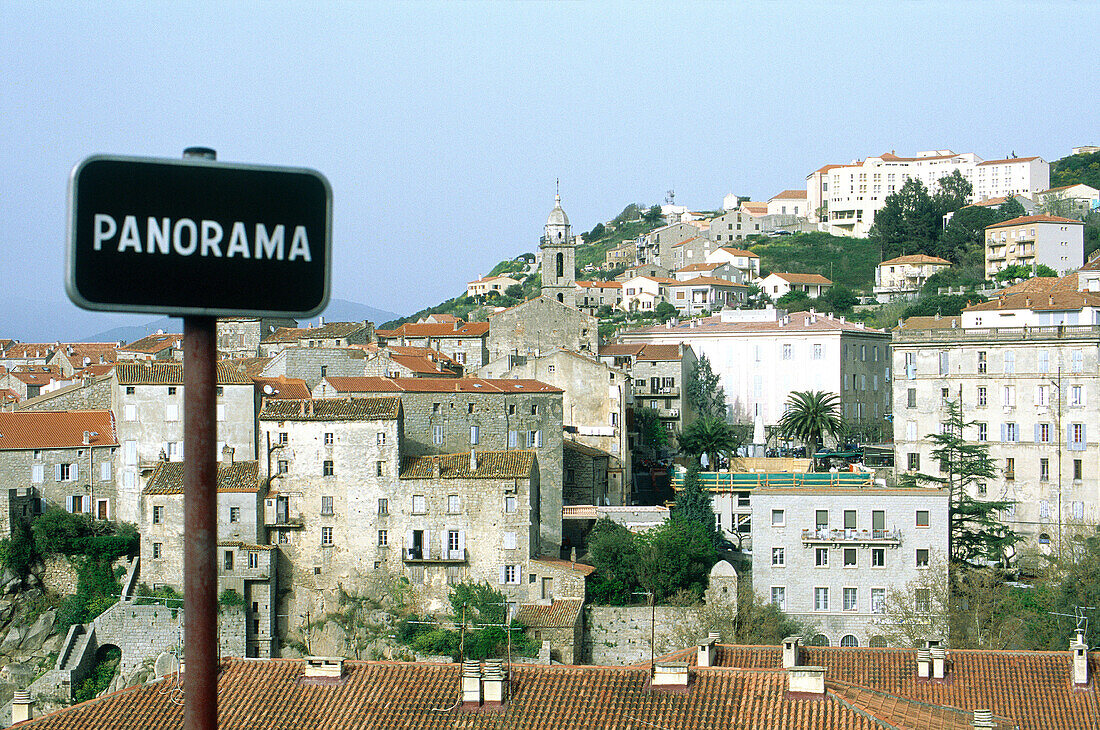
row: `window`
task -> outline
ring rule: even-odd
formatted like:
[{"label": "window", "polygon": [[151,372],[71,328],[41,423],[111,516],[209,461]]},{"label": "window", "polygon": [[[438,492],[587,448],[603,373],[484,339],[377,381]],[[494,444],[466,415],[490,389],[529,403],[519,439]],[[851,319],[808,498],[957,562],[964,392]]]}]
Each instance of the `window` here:
[{"label": "window", "polygon": [[1084,501],[1073,501],[1071,504],[1071,511],[1074,519],[1079,520],[1084,519]]},{"label": "window", "polygon": [[512,496],[506,496],[504,502],[505,513],[515,513],[517,509],[517,502],[516,497]]},{"label": "window", "polygon": [[949,356],[949,351],[943,350],[939,352],[939,375],[950,375]]},{"label": "window", "polygon": [[949,388],[941,388],[941,405],[947,405],[950,400],[950,393]]},{"label": "window", "polygon": [[444,427],[441,425],[433,425],[432,427],[433,443],[437,445],[443,444],[444,440]]},{"label": "window", "polygon": [[1085,424],[1081,423],[1071,423],[1068,430],[1067,448],[1070,450],[1084,450],[1086,442],[1085,433]]},{"label": "window", "polygon": [[376,467],[375,471],[377,476],[385,476],[385,469],[386,461],[376,461]]},{"label": "window", "polygon": [[377,545],[380,547],[388,547],[388,530],[377,530]]},{"label": "window", "polygon": [[277,474],[284,474],[288,473],[289,466],[289,462],[286,460],[279,460],[277,463]]},{"label": "window", "polygon": [[501,567],[501,578],[500,582],[506,584],[519,584],[519,566],[515,565],[506,565]]},{"label": "window", "polygon": [[331,460],[325,460],[323,463],[323,476],[334,476],[334,462]]},{"label": "window", "polygon": [[857,597],[858,593],[857,588],[851,587],[843,588],[843,610],[848,611],[852,611],[857,610],[857,605],[858,601]]},{"label": "window", "polygon": [[1083,477],[1083,461],[1080,459],[1074,459],[1073,464],[1073,479],[1076,481],[1081,481]]},{"label": "window", "polygon": [[857,565],[857,552],[855,548],[845,548],[843,551],[843,565],[846,567],[852,567]]},{"label": "window", "polygon": [[[515,415],[516,411],[516,406],[513,402],[512,404],[508,404],[507,409],[507,415]],[[642,380],[637,383],[639,387],[644,384],[644,380]]]},{"label": "window", "polygon": [[125,390],[125,394],[128,395],[134,395],[135,393],[135,387],[133,386],[126,386]]},{"label": "window", "polygon": [[1038,407],[1045,407],[1049,405],[1049,396],[1050,386],[1046,385],[1037,385],[1035,391],[1035,405]]},{"label": "window", "polygon": [[885,588],[871,588],[871,612],[875,614],[880,614],[885,613]]},{"label": "window", "polygon": [[844,530],[852,530],[856,529],[856,521],[857,515],[855,510],[843,510]]},{"label": "window", "polygon": [[165,420],[169,422],[179,421],[179,406],[175,403],[170,403],[166,405]]},{"label": "window", "polygon": [[1002,439],[1003,442],[1019,442],[1019,436],[1017,424],[1013,422],[1009,422],[1002,425],[1003,430]]},{"label": "window", "polygon": [[785,548],[781,547],[772,547],[772,566],[785,566]]},{"label": "window", "polygon": [[479,444],[479,425],[471,425],[470,428],[470,441],[471,445],[475,445]]},{"label": "window", "polygon": [[152,548],[152,555],[153,559],[159,559],[162,557],[162,553],[163,547],[162,543],[154,542]]},{"label": "window", "polygon": [[1039,373],[1045,373],[1049,372],[1049,351],[1045,350],[1039,350],[1037,354],[1037,368]]},{"label": "window", "polygon": [[321,528],[321,542],[322,546],[330,546],[334,544],[333,535],[333,527],[329,526],[326,526]]},{"label": "window", "polygon": [[771,524],[773,527],[785,525],[785,519],[784,510],[780,509],[773,509],[771,512]]},{"label": "window", "polygon": [[1035,441],[1041,443],[1050,443],[1051,439],[1051,425],[1048,423],[1041,423],[1036,425]]},{"label": "window", "polygon": [[321,515],[333,515],[334,511],[333,496],[321,496]]},{"label": "window", "polygon": [[844,636],[843,636],[840,642],[840,647],[851,648],[855,648],[859,646],[858,639],[853,635],[849,634]]},{"label": "window", "polygon": [[234,506],[229,507],[229,521],[232,523],[240,523],[240,507]]},{"label": "window", "polygon": [[1016,403],[1016,391],[1015,386],[1007,385],[1003,387],[1003,405],[1006,407],[1014,407]]},{"label": "window", "polygon": [[388,498],[378,498],[378,515],[384,516],[389,514],[388,503]]},{"label": "window", "polygon": [[224,570],[228,571],[232,571],[234,568],[234,553],[231,551],[224,551],[223,560]]},{"label": "window", "polygon": [[517,548],[517,533],[513,531],[503,532],[503,543],[504,549],[513,550]]},{"label": "window", "polygon": [[526,443],[528,448],[536,447],[540,447],[543,445],[542,440],[542,434],[541,430],[533,430],[527,432],[527,438]]},{"label": "window", "polygon": [[784,344],[782,347],[782,360],[792,360],[792,344]]},{"label": "window", "polygon": [[1014,480],[1015,476],[1014,467],[1014,457],[1009,457],[1005,459],[1005,463],[1004,476],[1006,480]]},{"label": "window", "polygon": [[915,523],[917,527],[930,527],[930,515],[928,510],[917,510]]},{"label": "window", "polygon": [[510,430],[508,433],[508,448],[516,448],[518,444],[518,431]]},{"label": "window", "polygon": [[259,566],[259,553],[255,551],[250,551],[247,553],[248,557],[248,569],[257,569]]},{"label": "window", "polygon": [[1076,373],[1083,372],[1083,350],[1073,350],[1071,356],[1071,371]]},{"label": "window", "polygon": [[423,495],[413,495],[412,502],[412,514],[427,514],[427,506],[426,497]]},{"label": "window", "polygon": [[819,360],[823,359],[823,345],[819,344],[813,344],[813,354],[812,356],[814,360]]},{"label": "window", "polygon": [[828,510],[815,510],[815,525],[818,530],[827,528],[829,523],[829,515]]},{"label": "window", "polygon": [[814,591],[815,607],[815,611],[827,611],[829,608],[828,593],[828,587],[815,587]]},{"label": "window", "polygon": [[537,415],[538,413],[538,405],[536,404],[532,404],[530,408],[530,414],[533,415]]},{"label": "window", "polygon": [[907,466],[909,471],[920,471],[920,453],[911,452],[907,454]]},{"label": "window", "polygon": [[164,506],[158,505],[153,507],[152,522],[154,524],[162,524],[164,520]]},{"label": "window", "polygon": [[907,388],[907,408],[915,408],[917,404],[917,392],[915,388]]},{"label": "window", "polygon": [[975,424],[977,428],[977,440],[980,442],[986,442],[988,439],[988,424],[979,422]]},{"label": "window", "polygon": [[451,514],[461,513],[461,501],[459,495],[447,495],[447,512]]},{"label": "window", "polygon": [[323,438],[323,442],[325,446],[332,446],[334,443],[334,432],[325,432]]},{"label": "window", "polygon": [[917,549],[915,553],[915,563],[916,567],[928,567],[929,563],[929,549]]},{"label": "window", "polygon": [[377,445],[385,445],[386,441],[386,432],[377,432],[376,437],[376,441]]},{"label": "window", "polygon": [[785,586],[773,586],[771,589],[771,602],[781,610],[786,610],[785,593]]},{"label": "window", "polygon": [[931,610],[931,589],[925,588],[917,588],[914,592],[914,598],[915,610],[919,613],[929,613]]},{"label": "window", "polygon": [[977,406],[983,407],[987,405],[987,388],[984,386],[979,386],[977,389]]},{"label": "window", "polygon": [[829,553],[828,548],[815,548],[815,565],[818,567],[828,567],[828,555]]},{"label": "window", "polygon": [[1070,389],[1070,401],[1069,405],[1072,407],[1080,407],[1084,405],[1084,395],[1083,386],[1079,385],[1073,385]]},{"label": "window", "polygon": [[987,371],[987,355],[985,351],[978,351],[977,356],[977,372],[980,374],[985,374]]},{"label": "window", "polygon": [[1049,469],[1049,458],[1040,458],[1039,471],[1039,479],[1044,482],[1049,481],[1050,476]]},{"label": "window", "polygon": [[1004,353],[1003,358],[1004,374],[1015,374],[1015,353],[1011,350],[1007,350]]},{"label": "window", "polygon": [[885,567],[885,548],[872,548],[871,553],[871,563],[872,567]]}]

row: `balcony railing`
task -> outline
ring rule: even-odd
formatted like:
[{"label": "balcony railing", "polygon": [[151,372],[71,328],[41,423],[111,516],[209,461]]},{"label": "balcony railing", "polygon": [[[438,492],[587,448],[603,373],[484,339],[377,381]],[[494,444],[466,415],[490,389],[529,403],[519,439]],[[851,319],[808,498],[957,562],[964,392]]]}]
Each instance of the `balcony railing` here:
[{"label": "balcony railing", "polygon": [[895,344],[930,342],[1014,341],[1025,340],[1100,339],[1100,325],[1048,325],[1029,327],[963,328],[924,330],[902,330],[893,332],[893,340]]},{"label": "balcony railing", "polygon": [[802,542],[807,545],[814,544],[829,544],[833,545],[850,544],[881,545],[896,546],[901,543],[901,531],[896,529],[892,530],[821,529],[803,529],[802,534]]},{"label": "balcony railing", "polygon": [[452,550],[431,552],[426,548],[412,548],[406,547],[403,551],[403,561],[408,564],[456,564],[467,563],[467,550]]},{"label": "balcony railing", "polygon": [[302,517],[298,516],[288,516],[283,515],[279,516],[269,516],[265,517],[265,527],[295,528],[299,528],[304,527],[304,521]]}]

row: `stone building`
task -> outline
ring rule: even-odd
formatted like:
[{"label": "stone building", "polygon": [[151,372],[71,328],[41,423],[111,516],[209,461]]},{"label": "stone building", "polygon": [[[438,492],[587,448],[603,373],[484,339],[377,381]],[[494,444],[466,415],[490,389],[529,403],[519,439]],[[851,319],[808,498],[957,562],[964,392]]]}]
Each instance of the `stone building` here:
[{"label": "stone building", "polygon": [[183,356],[182,334],[168,333],[158,332],[117,348],[116,355],[118,360],[159,361],[181,361]]},{"label": "stone building", "polygon": [[[880,629],[887,593],[934,571],[943,571],[946,580],[949,521],[949,493],[947,489],[910,488],[906,489],[805,487],[801,488],[756,488],[752,494],[752,580],[755,592],[763,600],[773,602],[788,615],[818,626],[817,644],[850,647],[886,644]],[[919,605],[926,603],[931,611],[931,595],[921,596],[918,590],[914,596]]]},{"label": "stone building", "polygon": [[[163,459],[180,462],[184,457],[183,442],[183,407],[184,399],[183,364],[175,362],[119,362],[113,371],[111,399],[121,451],[117,518],[135,523],[138,518],[139,496],[139,477]],[[256,456],[256,435],[254,409],[254,387],[252,379],[228,364],[219,363],[217,367],[217,454],[228,444],[239,458],[250,459]]]},{"label": "stone building", "polygon": [[494,451],[533,449],[537,456],[541,489],[539,519],[543,554],[556,554],[561,541],[562,484],[563,394],[561,389],[536,380],[518,380],[406,378],[392,379],[369,377],[365,378],[326,378],[314,391],[314,397],[330,396],[399,396],[403,405],[405,432],[402,442],[403,455],[421,455],[467,453],[474,448]]},{"label": "stone building", "polygon": [[259,344],[259,354],[268,358],[287,348],[340,348],[358,344],[368,344],[375,341],[373,324],[365,320],[361,322],[336,322],[326,323],[322,317],[318,326],[296,327],[282,327],[265,336]]},{"label": "stone building", "polygon": [[636,344],[608,344],[600,347],[599,356],[601,361],[625,371],[631,379],[634,403],[634,408],[649,408],[655,410],[664,427],[674,436],[670,447],[675,448],[675,438],[695,419],[695,412],[686,395],[687,383],[696,366],[697,358],[691,345],[682,343],[665,345],[659,344],[640,343]]},{"label": "stone building", "polygon": [[108,410],[79,411],[31,411],[0,413],[0,490],[6,503],[9,499],[9,491],[14,489],[72,513],[86,513],[97,519],[115,519],[117,454],[119,443],[112,413]]},{"label": "stone building", "polygon": [[622,283],[615,281],[604,281],[587,280],[575,282],[576,291],[576,307],[583,312],[595,317],[600,307],[605,306],[614,308],[622,301]]},{"label": "stone building", "polygon": [[[240,597],[245,618],[245,655],[255,657],[275,657],[278,647],[275,631],[277,573],[277,554],[275,546],[267,544],[263,505],[266,489],[257,460],[235,461],[232,450],[228,446],[216,471],[218,595],[231,589]],[[166,585],[182,591],[184,584],[183,546],[184,540],[184,463],[161,461],[154,467],[142,492],[139,526],[140,536],[140,578],[151,587]]]},{"label": "stone building", "polygon": [[497,451],[471,450],[461,454],[419,455],[404,453],[404,412],[400,397],[382,397],[266,401],[260,417],[265,443],[272,443],[272,487],[265,504],[265,520],[285,559],[289,588],[282,613],[294,618],[308,611],[323,616],[339,585],[350,591],[366,575],[379,570],[404,575],[439,607],[446,599],[449,585],[466,580],[488,580],[517,602],[527,597],[527,562],[538,546],[539,468],[533,450]]},{"label": "stone building", "polygon": [[561,206],[560,194],[555,196],[555,205],[548,218],[540,244],[541,295],[570,307],[575,307],[576,300],[575,281],[575,247],[569,220]]},{"label": "stone building", "polygon": [[391,345],[369,353],[364,363],[362,375],[386,377],[461,377],[464,367],[445,354],[431,348],[413,347],[406,347]]},{"label": "stone building", "polygon": [[[487,357],[485,364],[507,355],[529,356],[538,355],[559,349],[564,349],[579,352],[595,353],[598,347],[599,323],[596,318],[577,309],[572,302],[564,304],[546,296],[542,296],[527,301],[514,307],[490,314]],[[571,283],[570,291],[575,292]]]},{"label": "stone building", "polygon": [[260,341],[273,334],[278,330],[286,328],[297,328],[297,322],[291,318],[279,317],[256,318],[252,317],[220,317],[216,324],[216,336],[217,348],[222,355],[231,358],[248,358],[260,356]]},{"label": "stone building", "polygon": [[488,350],[489,324],[485,322],[466,322],[450,316],[435,315],[417,323],[406,323],[392,330],[381,330],[376,332],[379,345],[427,348],[442,352],[467,369],[475,369],[488,362]]},{"label": "stone building", "polygon": [[275,354],[264,367],[261,374],[266,377],[277,377],[281,376],[303,379],[311,389],[326,375],[353,376],[363,376],[368,353],[365,349],[354,347],[317,346],[319,347],[287,347]]}]

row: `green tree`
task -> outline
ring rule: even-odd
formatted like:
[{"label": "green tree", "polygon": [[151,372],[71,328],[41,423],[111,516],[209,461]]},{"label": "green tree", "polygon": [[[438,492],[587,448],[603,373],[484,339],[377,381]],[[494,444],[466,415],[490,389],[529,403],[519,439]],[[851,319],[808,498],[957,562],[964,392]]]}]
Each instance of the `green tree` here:
[{"label": "green tree", "polygon": [[796,312],[807,311],[814,306],[815,300],[811,299],[805,291],[799,290],[792,290],[776,299],[776,307],[791,312]]},{"label": "green tree", "polygon": [[718,418],[724,419],[727,409],[724,390],[720,384],[720,377],[714,373],[708,357],[705,353],[700,355],[689,373],[685,389],[685,394],[690,404],[700,417]]},{"label": "green tree", "polygon": [[521,283],[509,285],[505,290],[505,296],[517,300],[522,300],[524,297],[524,290]]},{"label": "green tree", "polygon": [[638,551],[633,534],[624,526],[604,517],[596,521],[587,538],[588,556],[596,571],[588,580],[588,594],[594,602],[602,604],[623,605],[631,602],[631,597],[638,585],[637,569],[638,561]]},{"label": "green tree", "polygon": [[938,188],[932,199],[937,215],[942,216],[951,212],[957,211],[966,205],[969,198],[973,193],[973,185],[956,169],[951,174],[941,177],[938,181]]},{"label": "green tree", "polygon": [[1018,264],[1004,268],[995,275],[997,281],[1004,282],[1016,279],[1029,279],[1033,277],[1058,277],[1058,273],[1048,266],[1041,264],[1036,265],[1034,272],[1030,266]]},{"label": "green tree", "polygon": [[663,218],[662,210],[660,204],[656,204],[649,208],[643,216],[644,221],[652,224],[659,223]]},{"label": "green tree", "polygon": [[794,438],[806,444],[810,453],[815,453],[823,445],[826,435],[839,439],[843,433],[843,424],[840,411],[840,399],[837,394],[818,391],[795,391],[790,394],[786,405],[787,409],[779,422],[780,432],[785,438]]},{"label": "green tree", "polygon": [[676,496],[675,507],[672,514],[675,518],[700,524],[711,536],[712,542],[717,546],[720,539],[715,520],[710,492],[703,490],[699,477],[699,468],[695,465],[691,465],[686,471],[682,489]]},{"label": "green tree", "polygon": [[654,408],[640,407],[634,410],[635,429],[639,435],[642,445],[656,452],[669,444],[671,433],[662,423],[658,413]]},{"label": "green tree", "polygon": [[698,458],[704,454],[708,455],[708,464],[716,469],[719,455],[730,455],[740,444],[733,426],[722,418],[701,416],[686,426],[679,439],[680,447],[683,452]]},{"label": "green tree", "polygon": [[870,235],[880,243],[884,260],[907,254],[926,252],[934,241],[938,227],[935,206],[923,183],[916,178],[909,178],[898,191],[886,197],[883,208],[876,213]]},{"label": "green tree", "polygon": [[591,231],[583,236],[586,243],[593,243],[603,238],[608,234],[602,222],[598,222],[591,230]]},{"label": "green tree", "polygon": [[634,538],[638,545],[637,577],[642,587],[653,593],[656,601],[665,601],[677,594],[687,594],[697,599],[701,598],[707,586],[709,571],[718,558],[715,547],[713,527],[708,528],[695,520],[686,520],[674,517],[659,526],[638,535]]},{"label": "green tree", "polygon": [[973,496],[979,494],[986,483],[997,477],[997,470],[986,443],[966,441],[963,436],[964,429],[974,427],[976,422],[965,422],[960,399],[947,402],[947,413],[941,433],[929,434],[926,438],[933,443],[932,458],[939,466],[939,474],[916,473],[904,475],[904,482],[909,485],[936,486],[948,488],[950,504],[949,554],[952,562],[976,567],[988,562],[1004,563],[1007,559],[1007,551],[1022,538],[1000,521],[999,514],[1014,504],[1008,500],[980,500]]},{"label": "green tree", "polygon": [[844,314],[851,312],[853,308],[860,300],[852,290],[840,284],[833,286],[818,298],[819,308],[837,313]]},{"label": "green tree", "polygon": [[676,316],[678,311],[674,305],[666,301],[661,301],[656,307],[654,311],[655,316],[662,322],[664,322]]},{"label": "green tree", "polygon": [[972,292],[964,294],[952,294],[929,296],[921,299],[917,302],[905,308],[902,317],[906,318],[918,316],[938,316],[945,317],[956,316],[969,306],[986,301],[986,297]]}]

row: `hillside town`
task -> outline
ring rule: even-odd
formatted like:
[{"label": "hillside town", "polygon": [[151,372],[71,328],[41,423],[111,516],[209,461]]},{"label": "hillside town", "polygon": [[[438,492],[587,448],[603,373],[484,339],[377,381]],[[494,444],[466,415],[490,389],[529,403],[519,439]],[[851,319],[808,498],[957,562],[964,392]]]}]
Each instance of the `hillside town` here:
[{"label": "hillside town", "polygon": [[[976,154],[934,150],[901,157],[894,151],[812,170],[800,184],[758,201],[730,194],[716,211],[696,211],[673,202],[635,207],[583,234],[575,231],[558,192],[532,252],[518,253],[439,308],[389,323],[237,317],[217,321],[216,416],[220,701],[228,727],[251,727],[256,713],[296,713],[303,727],[416,726],[481,726],[522,715],[526,727],[563,727],[575,718],[581,694],[602,697],[589,718],[629,706],[644,726],[689,728],[703,712],[716,727],[759,727],[744,718],[793,718],[783,727],[1038,728],[1098,727],[1096,628],[1088,624],[1099,585],[1074,583],[1098,565],[1100,394],[1100,190],[1082,182],[1052,187],[1052,164],[1036,156],[984,160]],[[146,727],[180,720],[185,527],[183,335],[162,331],[131,342],[24,342],[0,338],[0,529],[3,535],[2,684],[11,722],[37,727]],[[856,283],[825,275],[869,241],[880,253]],[[915,234],[902,193],[934,211],[935,229]],[[777,269],[783,251],[800,246],[820,251]],[[385,704],[370,699],[382,684],[395,692]],[[621,726],[609,713],[595,727]],[[1091,146],[1066,157],[1100,156]]]}]

